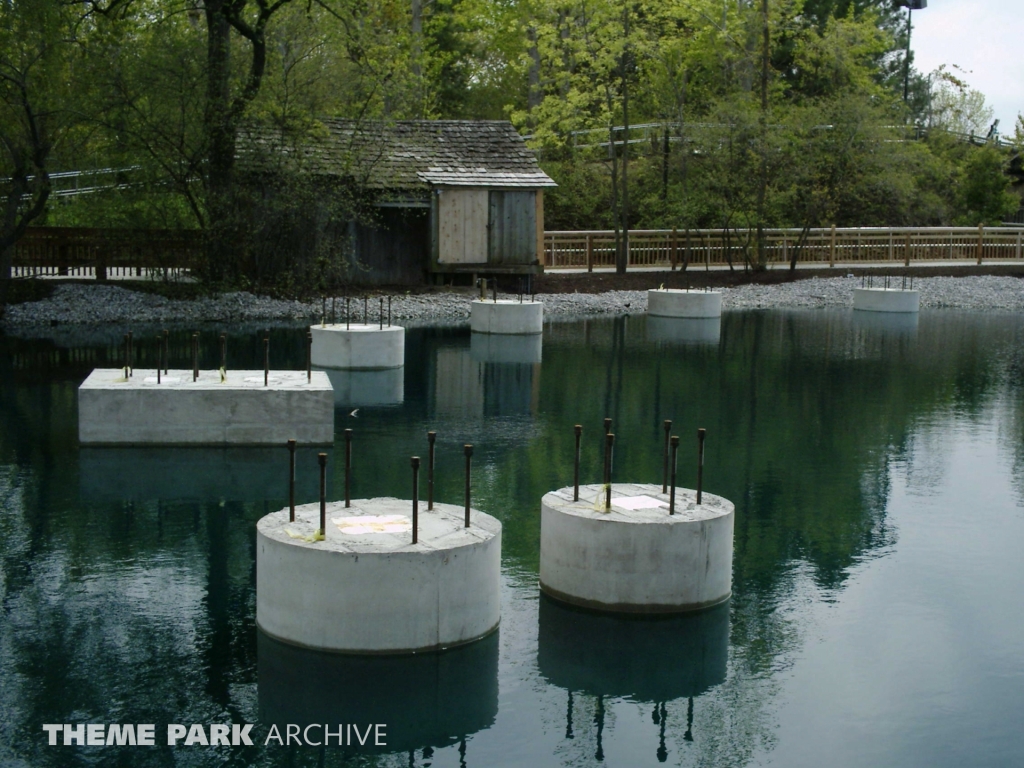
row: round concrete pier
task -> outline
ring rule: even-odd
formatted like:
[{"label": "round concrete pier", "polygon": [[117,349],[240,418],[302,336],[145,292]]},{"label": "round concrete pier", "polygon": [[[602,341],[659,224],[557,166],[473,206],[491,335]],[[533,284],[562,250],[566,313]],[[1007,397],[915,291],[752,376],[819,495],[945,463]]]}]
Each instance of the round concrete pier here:
[{"label": "round concrete pier", "polygon": [[311,326],[312,340],[312,364],[320,367],[355,370],[375,370],[402,367],[404,363],[405,328],[396,325],[382,327],[378,324],[328,324]]},{"label": "round concrete pier", "polygon": [[500,572],[501,523],[493,517],[471,510],[471,528],[464,528],[464,508],[438,503],[431,512],[420,502],[418,544],[411,544],[411,501],[388,498],[354,500],[348,509],[339,501],[326,506],[326,539],[316,540],[319,523],[319,502],[296,507],[296,521],[290,522],[287,508],[266,516],[257,523],[257,625],[273,638],[304,647],[347,653],[405,653],[446,648],[479,639],[497,627],[500,614],[499,576]]},{"label": "round concrete pier", "polygon": [[538,301],[501,300],[497,301],[476,300],[471,303],[471,314],[470,325],[473,333],[522,335],[543,333],[543,303]]},{"label": "round concrete pier", "polygon": [[899,313],[917,313],[919,309],[919,291],[882,288],[854,288],[854,309],[867,311]]},{"label": "round concrete pier", "polygon": [[580,486],[580,499],[574,503],[572,486],[551,492],[542,498],[541,521],[540,587],[544,593],[564,602],[593,609],[629,613],[680,613],[709,607],[728,599],[731,593],[734,509],[732,502],[704,492],[701,505],[697,506],[694,491],[677,487],[675,513],[669,516],[669,496],[658,486],[647,484],[612,484],[612,509],[606,512],[604,485]]},{"label": "round concrete pier", "polygon": [[647,313],[654,316],[680,318],[716,318],[721,316],[722,310],[722,293],[715,291],[706,291],[671,289],[653,289],[648,291],[648,308]]},{"label": "round concrete pier", "polygon": [[[322,724],[329,722],[332,733],[337,733],[340,724],[357,724],[364,734],[368,723],[387,723],[386,746],[377,746],[372,736],[361,745],[356,734],[344,741],[361,752],[390,753],[458,745],[461,739],[493,726],[498,710],[498,633],[492,633],[478,642],[447,651],[397,656],[348,655],[315,651],[281,643],[257,631],[258,712],[260,721],[266,728],[275,723],[283,737],[288,723],[304,729],[311,725],[310,738],[323,739]],[[335,747],[338,740],[335,735],[330,746]]]}]

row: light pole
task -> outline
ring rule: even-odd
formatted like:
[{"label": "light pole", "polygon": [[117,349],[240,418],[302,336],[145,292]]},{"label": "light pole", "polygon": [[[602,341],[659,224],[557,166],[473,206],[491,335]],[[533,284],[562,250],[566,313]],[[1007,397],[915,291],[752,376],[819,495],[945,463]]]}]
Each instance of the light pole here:
[{"label": "light pole", "polygon": [[905,56],[905,71],[903,95],[903,99],[906,104],[908,98],[909,75],[910,61],[910,46],[912,26],[912,10],[921,10],[927,7],[927,0],[894,0],[895,7],[905,7],[908,9],[907,30],[907,42]]}]

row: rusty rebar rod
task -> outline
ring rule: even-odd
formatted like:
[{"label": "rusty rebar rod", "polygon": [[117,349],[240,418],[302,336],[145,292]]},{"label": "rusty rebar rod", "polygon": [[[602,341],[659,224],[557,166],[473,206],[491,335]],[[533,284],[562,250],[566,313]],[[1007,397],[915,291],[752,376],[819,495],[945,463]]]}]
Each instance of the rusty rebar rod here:
[{"label": "rusty rebar rod", "polygon": [[670,434],[672,424],[672,420],[665,420],[663,424],[664,428],[664,440],[663,463],[663,481],[662,494],[667,491],[669,468],[669,456]]},{"label": "rusty rebar rod", "polygon": [[264,359],[265,367],[264,386],[269,386],[269,338],[264,336]]},{"label": "rusty rebar rod", "polygon": [[325,537],[326,525],[326,473],[327,453],[318,453],[318,461],[320,469],[320,483],[319,487],[320,495],[320,525],[319,532],[320,536]]},{"label": "rusty rebar rod", "polygon": [[465,464],[465,512],[464,527],[469,529],[470,525],[471,495],[471,463],[473,452],[473,444],[464,444]]},{"label": "rusty rebar rod", "polygon": [[579,501],[579,474],[580,468],[581,446],[582,425],[578,424],[574,426],[575,438],[574,461],[574,501]]},{"label": "rusty rebar rod", "polygon": [[609,417],[604,417],[604,434],[606,435],[610,433],[612,424],[612,419]]},{"label": "rusty rebar rod", "polygon": [[368,297],[364,295],[364,313],[363,324],[366,325],[368,324]]},{"label": "rusty rebar rod", "polygon": [[612,472],[612,463],[611,459],[615,435],[609,432],[606,436],[606,503],[605,505],[606,511],[610,512],[611,508]]},{"label": "rusty rebar rod", "polygon": [[169,356],[169,332],[166,328],[163,332],[164,358],[164,373],[168,374]]},{"label": "rusty rebar rod", "polygon": [[420,464],[420,457],[415,456],[411,457],[412,477],[412,544],[418,544],[418,475]]},{"label": "rusty rebar rod", "polygon": [[199,337],[198,333],[194,331],[192,338],[192,357],[193,379],[194,383],[198,378],[198,371],[199,365],[198,361]]},{"label": "rusty rebar rod", "polygon": [[346,305],[345,309],[346,321],[346,330],[350,330],[350,298],[346,295]]},{"label": "rusty rebar rod", "polygon": [[221,363],[221,368],[226,375],[226,334],[221,334],[220,339]]},{"label": "rusty rebar rod", "polygon": [[705,428],[698,428],[698,464],[697,477],[696,502],[699,506],[702,501],[702,488],[704,457],[704,447],[706,432]]},{"label": "rusty rebar rod", "polygon": [[127,335],[127,341],[128,375],[129,377],[133,375],[134,362],[133,337],[132,331],[129,331]]},{"label": "rusty rebar rod", "polygon": [[307,383],[311,383],[312,363],[312,343],[313,339],[311,330],[307,330],[306,338],[307,356]]},{"label": "rusty rebar rod", "polygon": [[289,452],[289,522],[295,522],[295,480],[296,474],[295,470],[296,462],[296,439],[288,439],[287,444]]},{"label": "rusty rebar rod", "polygon": [[351,507],[351,492],[350,494],[351,482],[352,452],[352,438],[353,434],[352,429],[344,429],[345,441],[345,508]]},{"label": "rusty rebar rod", "polygon": [[123,370],[125,379],[127,379],[129,375],[129,337],[127,333],[124,336]]},{"label": "rusty rebar rod", "polygon": [[383,323],[384,309],[383,305],[384,301],[383,297],[379,297],[379,330],[383,330]]},{"label": "rusty rebar rod", "polygon": [[391,297],[389,294],[388,299],[388,327],[391,327]]},{"label": "rusty rebar rod", "polygon": [[161,341],[162,341],[161,337],[158,334],[157,341],[158,348],[157,355],[157,365],[156,369],[157,377],[157,383],[161,384],[161,375],[163,367],[163,349]]},{"label": "rusty rebar rod", "polygon": [[433,510],[434,480],[435,458],[435,449],[436,431],[428,431],[427,435],[428,441],[428,479],[427,483],[428,489],[428,511]]},{"label": "rusty rebar rod", "polygon": [[670,507],[669,514],[674,515],[676,488],[677,456],[679,441],[679,436],[671,436],[670,440],[671,448],[671,479],[670,502]]}]

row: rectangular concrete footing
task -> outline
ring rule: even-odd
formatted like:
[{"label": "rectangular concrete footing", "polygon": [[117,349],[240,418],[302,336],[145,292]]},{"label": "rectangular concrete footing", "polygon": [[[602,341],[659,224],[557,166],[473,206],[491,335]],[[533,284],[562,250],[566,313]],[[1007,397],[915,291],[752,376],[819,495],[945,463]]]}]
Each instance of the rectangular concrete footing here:
[{"label": "rectangular concrete footing", "polygon": [[289,438],[301,444],[332,444],[334,437],[334,404],[331,384],[324,372],[313,372],[310,383],[304,371],[271,371],[264,387],[264,371],[229,371],[223,381],[219,371],[202,371],[194,382],[192,371],[172,370],[158,378],[156,370],[137,370],[126,380],[122,369],[95,369],[79,388],[79,439],[82,444],[113,445],[284,445]]}]

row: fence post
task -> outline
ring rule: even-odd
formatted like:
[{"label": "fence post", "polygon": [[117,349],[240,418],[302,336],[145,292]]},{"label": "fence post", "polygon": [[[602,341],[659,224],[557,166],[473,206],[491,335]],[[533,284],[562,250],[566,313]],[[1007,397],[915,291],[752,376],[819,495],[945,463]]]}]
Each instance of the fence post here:
[{"label": "fence post", "polygon": [[586,237],[586,252],[587,272],[593,272],[593,235],[588,233]]},{"label": "fence post", "polygon": [[831,226],[831,232],[829,254],[829,266],[830,268],[834,267],[835,263],[836,234],[836,228],[833,223]]},{"label": "fence post", "polygon": [[980,223],[978,227],[977,259],[977,265],[982,265],[983,251],[984,223]]},{"label": "fence post", "polygon": [[909,267],[911,258],[911,233],[908,231],[905,238],[905,246],[904,263],[905,267]]},{"label": "fence post", "polygon": [[107,281],[107,271],[106,254],[103,248],[95,246],[94,247],[96,255],[95,278],[98,281]]}]

